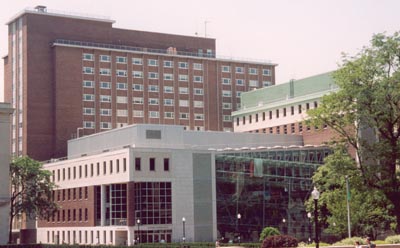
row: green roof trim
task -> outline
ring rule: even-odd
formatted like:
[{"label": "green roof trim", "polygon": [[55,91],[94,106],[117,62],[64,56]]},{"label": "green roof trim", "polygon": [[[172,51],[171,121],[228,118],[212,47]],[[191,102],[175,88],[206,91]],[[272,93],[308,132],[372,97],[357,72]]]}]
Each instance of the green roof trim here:
[{"label": "green roof trim", "polygon": [[291,98],[291,92],[290,88],[291,82],[276,85],[267,87],[253,91],[245,92],[241,95],[241,110],[252,108],[264,105],[268,105],[276,103],[272,105],[281,105],[289,101],[293,101],[297,98],[307,99],[307,95],[313,98],[320,93],[324,92],[325,93],[337,88],[337,86],[334,81],[332,77],[332,71],[327,73],[321,74],[306,78],[298,80],[293,80],[293,95]]}]

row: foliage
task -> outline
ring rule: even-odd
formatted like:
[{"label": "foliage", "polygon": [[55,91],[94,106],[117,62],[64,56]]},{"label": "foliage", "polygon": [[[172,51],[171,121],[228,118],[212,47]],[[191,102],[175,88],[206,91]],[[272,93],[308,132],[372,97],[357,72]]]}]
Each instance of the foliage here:
[{"label": "foliage", "polygon": [[260,240],[261,242],[266,238],[270,236],[276,235],[280,235],[281,234],[279,230],[277,228],[271,227],[265,227],[262,231],[260,235]]},{"label": "foliage", "polygon": [[[10,245],[0,245],[0,248],[94,248],[92,247],[101,248],[125,248],[128,246],[100,245],[79,245],[75,244],[75,245],[62,244],[58,245],[52,244],[24,244],[18,245],[12,244]],[[137,248],[183,248],[184,246],[192,248],[204,248],[208,247],[212,248],[216,247],[214,242],[201,242],[191,243],[189,242],[184,245],[181,243],[148,243],[138,244],[132,247]],[[261,243],[241,243],[241,247],[252,248],[259,248]],[[232,246],[232,244],[224,244],[220,247],[228,246]]]},{"label": "foliage", "polygon": [[385,242],[389,244],[400,244],[400,235],[392,235],[394,236],[390,236],[386,237]]},{"label": "foliage", "polygon": [[[346,142],[355,153],[357,164],[356,169],[362,183],[366,188],[365,192],[381,192],[391,203],[390,215],[396,215],[395,227],[400,233],[400,188],[399,173],[397,169],[397,162],[400,158],[400,133],[398,129],[400,121],[400,35],[397,31],[391,37],[384,34],[377,34],[373,36],[369,47],[365,47],[355,56],[343,55],[343,63],[340,69],[333,73],[334,80],[339,87],[338,91],[323,97],[319,107],[308,112],[312,125],[319,126],[326,125],[337,133],[339,137],[335,137],[335,142]],[[372,218],[374,223],[368,225],[371,233],[374,225],[381,221],[379,216],[380,210],[373,215],[364,218]],[[381,199],[385,203],[386,199]]]},{"label": "foliage", "polygon": [[352,237],[350,238],[346,238],[337,242],[332,245],[335,246],[343,246],[352,245],[352,246],[354,245],[356,241],[360,242],[360,245],[364,245],[366,244],[365,239],[366,238],[358,237]]},{"label": "foliage", "polygon": [[283,247],[297,247],[298,243],[298,240],[294,237],[286,235],[275,235],[265,238],[264,240],[261,247],[263,248]]},{"label": "foliage", "polygon": [[[370,236],[374,238],[381,232],[390,228],[391,223],[396,221],[389,213],[393,207],[380,190],[367,188],[364,184],[361,175],[353,159],[348,155],[346,147],[342,146],[338,146],[334,148],[334,152],[326,158],[324,166],[319,167],[313,178],[314,183],[322,193],[319,202],[320,216],[319,220],[321,225],[326,233],[337,234],[344,238],[348,233],[347,212],[347,197],[345,177],[349,177],[350,197],[351,231],[355,236]],[[313,208],[312,199],[309,199],[306,205],[307,210],[312,212]]]},{"label": "foliage", "polygon": [[11,232],[13,220],[16,215],[20,214],[24,214],[28,217],[45,218],[53,214],[57,207],[52,198],[52,192],[55,186],[50,179],[52,174],[48,171],[44,170],[42,164],[28,157],[19,157],[14,159],[10,165],[11,193],[10,203],[9,234],[9,244],[12,239]]}]

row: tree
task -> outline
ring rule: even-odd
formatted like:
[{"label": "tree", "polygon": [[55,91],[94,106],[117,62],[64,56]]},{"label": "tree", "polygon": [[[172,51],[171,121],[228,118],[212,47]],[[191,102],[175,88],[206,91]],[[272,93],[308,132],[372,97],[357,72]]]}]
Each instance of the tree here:
[{"label": "tree", "polygon": [[[391,224],[395,222],[395,218],[390,215],[390,211],[393,207],[384,195],[378,189],[370,189],[364,185],[361,176],[354,160],[349,155],[345,146],[336,146],[333,153],[326,158],[324,166],[319,167],[313,178],[313,182],[323,194],[318,202],[320,211],[324,212],[319,219],[320,223],[324,227],[324,231],[328,233],[337,234],[342,238],[346,237],[348,233],[348,227],[346,202],[348,196],[346,190],[345,176],[349,176],[350,194],[351,231],[353,235],[376,237],[379,232],[383,232],[389,229]],[[311,198],[307,204],[308,211],[312,213],[313,207],[313,201]]]},{"label": "tree", "polygon": [[53,201],[52,192],[56,185],[50,181],[51,175],[50,171],[43,170],[42,164],[28,157],[18,157],[13,160],[10,165],[11,192],[9,222],[9,243],[12,243],[12,224],[15,216],[19,214],[24,214],[29,217],[45,218],[52,215],[57,210],[57,206]]},{"label": "tree", "polygon": [[341,67],[333,73],[333,78],[340,89],[336,92],[322,98],[322,102],[318,108],[309,112],[310,119],[314,125],[327,125],[338,134],[342,141],[346,141],[356,152],[357,164],[356,168],[360,174],[363,184],[369,188],[382,192],[393,205],[392,214],[396,216],[397,232],[400,232],[400,184],[397,166],[400,154],[400,133],[398,129],[400,125],[400,36],[398,31],[391,36],[384,34],[377,34],[373,36],[369,47],[365,47],[355,56],[344,55]]}]

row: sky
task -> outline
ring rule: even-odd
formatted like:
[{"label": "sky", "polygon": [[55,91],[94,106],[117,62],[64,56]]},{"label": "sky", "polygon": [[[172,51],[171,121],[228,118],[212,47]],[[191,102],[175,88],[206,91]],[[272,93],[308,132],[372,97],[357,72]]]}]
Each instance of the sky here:
[{"label": "sky", "polygon": [[[49,9],[84,14],[106,16],[116,21],[114,27],[126,29],[138,30],[194,36],[216,38],[217,56],[226,56],[238,59],[248,59],[256,61],[267,61],[278,64],[276,68],[276,84],[283,83],[293,79],[300,79],[337,69],[342,59],[342,53],[354,55],[361,50],[363,46],[368,46],[373,34],[386,32],[388,35],[400,30],[399,0],[212,0],[107,0],[13,0],[1,6],[0,13],[0,51],[1,58],[8,53],[7,35],[8,29],[5,24],[17,13],[27,7],[34,7],[38,5],[45,5]],[[3,82],[4,78],[3,65],[0,65],[0,102],[3,101]]]}]

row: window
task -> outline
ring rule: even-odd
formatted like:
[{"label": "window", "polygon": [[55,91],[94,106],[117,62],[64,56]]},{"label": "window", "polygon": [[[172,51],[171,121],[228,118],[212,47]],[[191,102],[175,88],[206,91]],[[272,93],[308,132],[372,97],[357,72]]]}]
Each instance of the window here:
[{"label": "window", "polygon": [[143,72],[141,71],[134,71],[132,72],[133,78],[143,78]]},{"label": "window", "polygon": [[308,103],[306,103],[306,110],[309,110],[310,108],[310,104]]},{"label": "window", "polygon": [[189,92],[188,88],[186,87],[179,87],[179,94],[188,94]]},{"label": "window", "polygon": [[154,59],[148,59],[148,66],[158,66],[158,60]]},{"label": "window", "polygon": [[188,63],[186,62],[179,62],[178,65],[180,69],[188,69]]},{"label": "window", "polygon": [[111,129],[112,127],[110,122],[100,122],[100,128],[103,129]]},{"label": "window", "polygon": [[236,97],[240,98],[240,97],[242,93],[241,91],[237,91],[236,93]]},{"label": "window", "polygon": [[167,106],[174,106],[174,99],[164,99],[164,105]]},{"label": "window", "polygon": [[272,111],[269,111],[269,119],[272,119]]},{"label": "window", "polygon": [[174,87],[170,86],[164,86],[164,93],[174,93]]},{"label": "window", "polygon": [[165,73],[164,76],[164,80],[167,80],[172,81],[173,79],[173,74]]},{"label": "window", "polygon": [[265,76],[270,76],[270,69],[262,69],[262,74]]},{"label": "window", "polygon": [[117,88],[117,89],[122,90],[127,90],[127,83],[122,83],[120,82],[116,84]]},{"label": "window", "polygon": [[291,133],[294,134],[295,132],[295,125],[293,122],[291,125]]},{"label": "window", "polygon": [[148,91],[151,92],[158,92],[159,90],[159,86],[155,85],[149,85],[148,87]]},{"label": "window", "polygon": [[83,83],[83,87],[88,88],[94,88],[94,81],[92,81],[84,80]]},{"label": "window", "polygon": [[111,69],[107,68],[100,68],[99,72],[101,76],[102,75],[107,75],[107,76],[111,75]]},{"label": "window", "polygon": [[202,101],[194,101],[194,107],[197,108],[203,108],[204,106],[204,102]]},{"label": "window", "polygon": [[232,121],[232,117],[229,115],[223,115],[223,121],[226,122],[231,122]]},{"label": "window", "polygon": [[252,115],[249,115],[249,123],[252,123]]},{"label": "window", "polygon": [[236,79],[236,85],[244,85],[244,80],[242,79]]},{"label": "window", "polygon": [[164,171],[169,171],[169,158],[164,158]]},{"label": "window", "polygon": [[157,98],[149,98],[149,102],[148,100],[149,105],[159,105],[159,99]]},{"label": "window", "polygon": [[258,114],[256,114],[255,117],[255,122],[258,122]]},{"label": "window", "polygon": [[83,114],[86,115],[94,115],[95,113],[95,109],[93,108],[83,108]]},{"label": "window", "polygon": [[266,115],[264,111],[262,114],[262,120],[265,121],[266,117],[265,118]]},{"label": "window", "polygon": [[189,114],[187,113],[180,113],[180,119],[188,119],[189,118]]},{"label": "window", "polygon": [[298,105],[298,113],[301,114],[302,112],[302,105]]},{"label": "window", "polygon": [[256,80],[249,80],[249,87],[258,87],[259,86],[259,82]]},{"label": "window", "polygon": [[83,73],[86,74],[94,74],[94,68],[92,67],[83,67]]},{"label": "window", "polygon": [[164,67],[171,68],[173,67],[173,61],[164,61]]},{"label": "window", "polygon": [[142,65],[143,63],[143,62],[142,58],[132,58],[132,64],[138,65]]},{"label": "window", "polygon": [[258,72],[257,68],[249,68],[248,72],[249,71],[248,73],[254,75],[258,74]]},{"label": "window", "polygon": [[143,104],[144,102],[144,101],[142,97],[133,97],[133,103],[136,104]]},{"label": "window", "polygon": [[174,117],[174,112],[165,112],[164,115],[166,119],[173,119]]},{"label": "window", "polygon": [[110,167],[109,165],[110,173],[111,175],[113,172],[113,162],[111,159],[109,162]]},{"label": "window", "polygon": [[159,112],[157,111],[149,111],[149,118],[159,118]]},{"label": "window", "polygon": [[179,74],[179,81],[188,81],[188,75],[185,75]]},{"label": "window", "polygon": [[110,89],[111,87],[111,83],[109,82],[100,82],[100,88],[105,89]]},{"label": "window", "polygon": [[111,56],[107,55],[100,55],[100,61],[103,62],[110,62],[111,60]]},{"label": "window", "polygon": [[111,102],[111,96],[109,95],[100,95],[100,102]]},{"label": "window", "polygon": [[134,84],[132,85],[133,91],[143,91],[143,85],[139,84]]},{"label": "window", "polygon": [[182,107],[189,107],[189,101],[187,100],[179,100],[179,106]]},{"label": "window", "polygon": [[95,100],[95,96],[92,94],[84,94],[83,97],[83,101],[94,101]]},{"label": "window", "polygon": [[235,68],[236,70],[235,69],[236,73],[241,74],[245,73],[244,72],[244,67],[237,67]]},{"label": "window", "polygon": [[116,70],[116,72],[117,76],[122,77],[127,77],[127,71],[125,70]]},{"label": "window", "polygon": [[232,104],[230,103],[223,103],[223,109],[231,109],[232,108]]},{"label": "window", "polygon": [[246,119],[244,115],[242,118],[242,124],[245,124],[246,123]]},{"label": "window", "polygon": [[116,63],[121,63],[126,64],[127,62],[127,58],[122,56],[117,56],[116,59]]},{"label": "window", "polygon": [[128,115],[128,113],[126,109],[118,109],[117,112],[117,116],[122,117],[127,117]]},{"label": "window", "polygon": [[116,102],[118,103],[125,104],[129,101],[128,100],[126,96],[117,96]]},{"label": "window", "polygon": [[194,95],[203,95],[204,94],[203,91],[204,93],[203,89],[199,88],[194,88]]},{"label": "window", "polygon": [[193,80],[195,81],[193,82],[197,82],[202,83],[203,81],[203,77],[201,76],[194,76]]},{"label": "window", "polygon": [[317,108],[318,106],[318,102],[316,101],[314,101],[314,108]]},{"label": "window", "polygon": [[148,74],[148,78],[151,79],[158,79],[158,73],[154,72],[149,72]]},{"label": "window", "polygon": [[155,158],[150,158],[149,161],[149,167],[150,171],[155,171]]},{"label": "window", "polygon": [[283,108],[283,116],[286,117],[286,108]]},{"label": "window", "polygon": [[294,106],[291,106],[291,115],[294,115]]},{"label": "window", "polygon": [[84,128],[93,129],[95,128],[95,123],[93,122],[88,121],[84,121],[83,124],[83,126]]},{"label": "window", "polygon": [[143,111],[138,110],[134,110],[133,113],[133,117],[143,117]]},{"label": "window", "polygon": [[92,61],[94,60],[94,55],[92,54],[84,53],[83,56],[83,60]]},{"label": "window", "polygon": [[279,109],[276,109],[276,118],[279,118]]},{"label": "window", "polygon": [[196,70],[203,70],[203,65],[199,63],[193,63],[193,69]]},{"label": "window", "polygon": [[299,121],[298,126],[299,133],[303,132],[303,126],[301,121],[300,123]]},{"label": "window", "polygon": [[196,113],[194,115],[195,120],[204,120],[204,114],[200,114]]},{"label": "window", "polygon": [[273,84],[269,81],[263,81],[263,87],[267,87],[271,85]]},{"label": "window", "polygon": [[225,97],[231,97],[231,91],[223,90],[222,92],[222,96]]},{"label": "window", "polygon": [[231,79],[229,78],[222,78],[222,84],[229,85],[231,84]]},{"label": "window", "polygon": [[230,66],[223,65],[221,68],[222,72],[226,72],[229,73],[231,68]]}]

